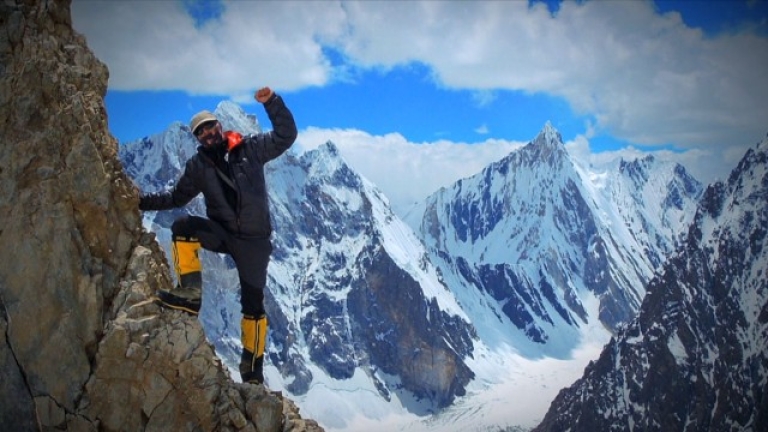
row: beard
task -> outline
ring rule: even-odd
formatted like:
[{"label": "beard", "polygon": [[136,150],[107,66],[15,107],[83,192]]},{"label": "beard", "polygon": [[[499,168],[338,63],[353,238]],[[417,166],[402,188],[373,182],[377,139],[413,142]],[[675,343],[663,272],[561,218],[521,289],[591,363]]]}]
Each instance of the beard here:
[{"label": "beard", "polygon": [[217,126],[213,131],[209,132],[198,139],[204,147],[209,148],[217,148],[222,146],[225,141],[223,133],[220,126]]}]

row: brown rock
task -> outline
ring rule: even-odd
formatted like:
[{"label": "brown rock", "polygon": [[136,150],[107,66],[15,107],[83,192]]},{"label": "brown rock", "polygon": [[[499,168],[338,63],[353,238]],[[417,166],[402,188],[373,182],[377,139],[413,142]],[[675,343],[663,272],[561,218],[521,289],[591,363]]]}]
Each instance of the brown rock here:
[{"label": "brown rock", "polygon": [[195,317],[158,308],[150,297],[158,288],[171,286],[167,263],[153,236],[142,231],[136,190],[117,158],[117,141],[109,134],[104,103],[108,70],[89,50],[83,37],[72,30],[68,1],[17,0],[0,3],[0,430],[135,431],[322,430],[314,421],[302,421],[295,406],[261,386],[235,384],[229,377]]}]

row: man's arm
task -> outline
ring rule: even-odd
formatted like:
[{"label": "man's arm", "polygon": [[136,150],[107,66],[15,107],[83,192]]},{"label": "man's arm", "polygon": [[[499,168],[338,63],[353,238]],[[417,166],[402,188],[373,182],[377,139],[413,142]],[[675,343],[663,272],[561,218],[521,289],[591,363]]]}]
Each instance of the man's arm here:
[{"label": "man's arm", "polygon": [[172,192],[165,191],[167,192],[163,192],[144,194],[140,195],[139,200],[139,210],[146,211],[167,210],[176,207],[173,203]]},{"label": "man's arm", "polygon": [[290,110],[286,106],[282,98],[266,86],[257,92],[255,96],[256,100],[263,103],[273,128],[270,132],[259,134],[251,138],[255,141],[256,152],[260,160],[264,163],[277,157],[286,151],[295,142],[297,135],[297,129],[294,118]]},{"label": "man's arm", "polygon": [[196,186],[188,174],[189,166],[189,162],[184,173],[172,190],[163,192],[145,194],[141,194],[139,200],[139,209],[143,211],[166,210],[184,206],[201,192]]}]

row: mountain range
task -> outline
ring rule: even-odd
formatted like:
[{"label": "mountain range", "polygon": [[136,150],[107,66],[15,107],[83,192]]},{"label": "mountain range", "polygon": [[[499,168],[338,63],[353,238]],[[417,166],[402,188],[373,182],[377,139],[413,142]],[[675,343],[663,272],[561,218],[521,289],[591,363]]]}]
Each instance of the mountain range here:
[{"label": "mountain range", "polygon": [[[529,379],[529,385],[542,384],[551,390],[543,393],[551,400],[556,390],[571,384],[588,360],[576,354],[590,344],[594,356],[608,339],[636,316],[655,271],[682,242],[685,229],[691,222],[704,187],[681,166],[648,157],[598,167],[585,166],[569,155],[558,132],[548,123],[529,144],[470,177],[438,191],[400,217],[393,212],[382,192],[347,164],[332,141],[300,155],[290,152],[266,167],[275,229],[267,292],[267,311],[271,321],[267,374],[268,387],[288,392],[301,408],[328,429],[351,430],[361,424],[398,424],[404,428],[443,429],[463,417],[466,428],[483,427],[494,404],[473,405],[483,396],[509,386],[510,368],[516,364],[565,362],[570,373]],[[203,253],[205,293],[200,317],[209,340],[234,372],[239,351],[239,310],[236,273],[227,256]],[[164,132],[119,147],[126,173],[146,192],[169,188],[181,173],[184,161],[196,151],[196,142],[184,124],[175,122]],[[144,213],[144,223],[168,252],[170,223],[183,212],[205,214],[200,197],[181,210]],[[232,102],[222,102],[215,111],[225,128],[252,134],[262,130],[254,117]],[[491,425],[533,427],[545,412],[547,402],[541,401],[533,410],[511,411],[509,418],[494,418]],[[470,417],[460,410],[477,412]]]},{"label": "mountain range", "polygon": [[[766,232],[768,139],[750,149],[727,180],[702,187],[681,167],[648,157],[599,166],[585,165],[565,151],[558,133],[549,124],[526,146],[475,174],[437,192],[402,216],[392,212],[383,193],[349,166],[332,142],[304,154],[289,153],[268,166],[276,233],[266,302],[271,321],[266,387],[234,382],[239,343],[237,278],[228,257],[204,252],[205,295],[201,317],[161,308],[151,299],[155,291],[173,287],[168,264],[168,225],[184,212],[203,213],[201,200],[175,212],[139,213],[136,183],[145,191],[170,187],[197,145],[185,125],[176,122],[164,132],[133,143],[118,144],[109,132],[104,101],[109,73],[71,26],[69,2],[2,2],[0,56],[8,73],[0,76],[1,141],[15,144],[0,146],[0,226],[0,385],[0,430],[176,430],[407,431],[713,430],[766,431],[768,330]],[[261,130],[254,117],[225,102],[216,111],[227,127],[249,133]]]},{"label": "mountain range", "polygon": [[767,138],[747,153],[726,181],[713,183],[705,191],[683,241],[648,284],[647,293],[637,317],[619,331],[595,361],[589,363],[582,378],[558,394],[537,431],[592,431],[597,430],[768,431],[768,244],[768,142]]}]

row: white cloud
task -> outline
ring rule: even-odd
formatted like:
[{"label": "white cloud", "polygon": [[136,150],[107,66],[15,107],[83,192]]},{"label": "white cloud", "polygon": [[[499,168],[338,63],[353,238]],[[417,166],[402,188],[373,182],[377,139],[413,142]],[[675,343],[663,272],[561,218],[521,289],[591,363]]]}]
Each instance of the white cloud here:
[{"label": "white cloud", "polygon": [[[700,31],[686,27],[678,13],[657,15],[651,2],[564,1],[554,18],[542,4],[529,9],[527,2],[470,2],[358,2],[348,8],[350,21],[357,23],[355,34],[344,41],[345,51],[365,65],[392,65],[416,59],[431,65],[440,81],[449,87],[475,89],[510,89],[544,93],[564,97],[578,113],[592,115],[598,120],[595,126],[625,140],[639,144],[730,145],[746,136],[760,137],[768,126],[768,56],[754,54],[768,52],[768,39],[745,33],[706,38]],[[381,19],[394,16],[401,17],[396,20]]]},{"label": "white cloud", "polygon": [[490,105],[493,101],[497,99],[497,95],[493,91],[489,90],[480,90],[473,92],[472,96],[474,101],[478,106],[483,107]]},{"label": "white cloud", "polygon": [[71,9],[75,28],[85,34],[89,46],[110,68],[110,88],[118,90],[183,90],[193,94],[226,94],[239,101],[250,99],[252,90],[268,83],[283,91],[327,84],[333,73],[329,60],[323,56],[321,43],[324,38],[337,38],[345,26],[344,13],[338,2],[304,2],[300,4],[287,2],[227,2],[221,16],[207,21],[198,28],[180,2],[160,1],[82,1],[74,1]]},{"label": "white cloud", "polygon": [[459,179],[476,174],[489,164],[502,158],[526,143],[495,140],[488,140],[474,144],[443,141],[424,143],[409,143],[402,135],[395,133],[379,136],[371,135],[363,131],[353,130],[309,128],[300,132],[295,146],[299,152],[314,149],[329,141],[333,142],[338,148],[343,158],[356,170],[379,187],[390,200],[395,211],[400,212],[407,209],[411,203],[422,200],[441,187],[448,186]]},{"label": "white cloud", "polygon": [[[564,97],[576,112],[596,119],[591,129],[637,144],[670,144],[691,147],[704,145],[713,148],[735,145],[763,136],[768,128],[768,55],[768,39],[746,30],[708,37],[699,30],[687,27],[678,13],[657,14],[651,1],[564,1],[554,17],[542,3],[530,8],[526,1],[322,2],[227,2],[220,20],[209,20],[200,28],[177,2],[101,2],[76,0],[72,6],[75,27],[87,35],[89,45],[110,68],[112,89],[182,89],[194,94],[226,94],[241,102],[249,99],[251,91],[266,82],[281,91],[328,84],[351,66],[385,69],[417,60],[431,67],[438,85],[476,91],[478,104],[492,102],[493,90],[506,89]],[[332,65],[323,52],[324,45],[339,49],[351,64]]]}]

